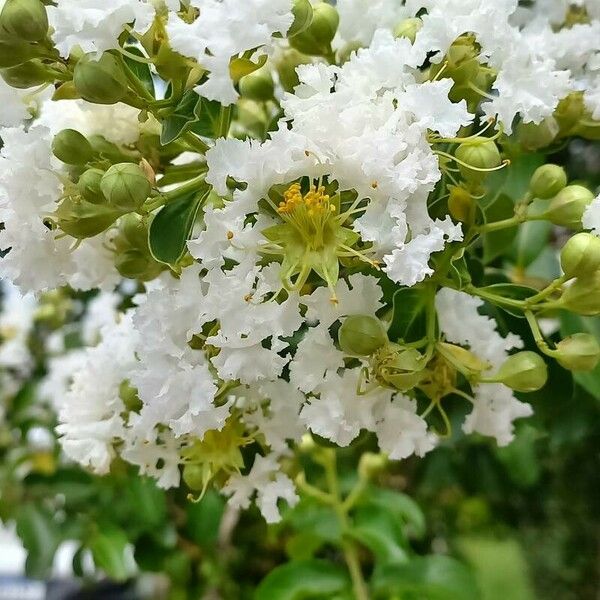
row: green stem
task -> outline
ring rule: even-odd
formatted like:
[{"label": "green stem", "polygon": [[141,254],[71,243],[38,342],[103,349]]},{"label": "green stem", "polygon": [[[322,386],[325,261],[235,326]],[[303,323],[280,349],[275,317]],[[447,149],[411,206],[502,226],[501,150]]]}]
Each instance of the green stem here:
[{"label": "green stem", "polygon": [[217,138],[226,138],[229,132],[230,127],[232,119],[233,111],[233,104],[228,106],[222,106],[220,110],[219,125],[217,134]]},{"label": "green stem", "polygon": [[548,297],[555,291],[561,287],[561,286],[570,278],[564,275],[555,280],[549,285],[537,294],[527,299],[526,303],[531,305],[536,303]]},{"label": "green stem", "polygon": [[[335,451],[331,450],[326,453],[326,458],[324,465],[327,482],[332,500],[332,504],[344,533],[349,529],[349,520],[347,510],[341,495],[337,473],[337,468]],[[369,600],[369,594],[367,586],[363,576],[362,570],[356,547],[352,541],[346,537],[343,537],[342,544],[342,548],[347,566],[351,577],[354,593],[356,600]]]},{"label": "green stem", "polygon": [[184,133],[180,138],[187,143],[192,149],[204,155],[210,148],[209,146],[194,134],[188,131]]},{"label": "green stem", "polygon": [[144,205],[143,209],[145,213],[151,212],[162,206],[171,202],[189,193],[200,189],[203,184],[205,183],[206,173],[203,173],[178,187],[168,192],[161,194],[154,200]]},{"label": "green stem", "polygon": [[493,303],[510,307],[525,311],[527,309],[527,305],[525,301],[516,300],[516,299],[507,298],[482,290],[471,285],[466,287],[465,291],[470,294],[489,301]]},{"label": "green stem", "polygon": [[515,227],[519,225],[524,222],[526,218],[520,215],[515,215],[513,217],[499,221],[494,222],[485,224],[476,228],[479,233],[486,233],[501,230],[507,228]]},{"label": "green stem", "polygon": [[535,342],[540,351],[546,355],[551,356],[556,353],[550,349],[539,327],[539,325],[535,317],[530,310],[525,311],[525,316],[532,333]]}]

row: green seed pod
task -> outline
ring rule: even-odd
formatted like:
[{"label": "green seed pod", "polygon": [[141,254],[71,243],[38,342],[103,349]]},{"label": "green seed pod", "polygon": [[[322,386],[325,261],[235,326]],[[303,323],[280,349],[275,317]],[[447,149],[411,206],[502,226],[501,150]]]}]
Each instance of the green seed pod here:
[{"label": "green seed pod", "polygon": [[335,7],[325,2],[322,2],[313,6],[313,17],[309,26],[302,32],[289,38],[290,45],[305,54],[321,56],[331,53],[331,43],[335,36],[339,23],[339,15]]},{"label": "green seed pod", "polygon": [[463,223],[470,223],[474,220],[476,209],[476,202],[469,192],[464,187],[458,186],[449,186],[448,210],[453,219]]},{"label": "green seed pod", "polygon": [[115,104],[124,98],[128,90],[128,82],[121,66],[115,57],[105,51],[97,61],[94,57],[94,53],[84,55],[75,66],[73,79],[76,90],[82,98],[90,102],[100,104]]},{"label": "green seed pod", "polygon": [[36,49],[30,44],[16,40],[5,41],[0,39],[0,69],[10,68],[24,63],[35,57],[37,53]]},{"label": "green seed pod", "polygon": [[57,220],[59,228],[66,233],[77,239],[83,239],[93,237],[107,230],[117,219],[121,213],[111,207],[104,205],[93,204],[79,197],[67,197],[61,203],[54,215]]},{"label": "green seed pod", "polygon": [[52,152],[58,159],[67,164],[72,165],[85,165],[93,156],[94,152],[88,140],[78,131],[71,129],[64,129],[55,136],[52,143]]},{"label": "green seed pod", "polygon": [[0,70],[0,76],[9,86],[20,89],[25,89],[38,86],[47,82],[49,77],[47,69],[40,60],[34,59],[22,63],[15,66]]},{"label": "green seed pod", "polygon": [[574,313],[586,316],[592,316],[600,314],[600,271],[596,271],[590,275],[578,278],[569,286],[565,290],[560,300],[560,305]]},{"label": "green seed pod", "polygon": [[556,350],[552,352],[552,356],[565,368],[572,371],[590,371],[594,369],[600,360],[600,345],[593,335],[586,333],[576,333],[564,339],[557,344]]},{"label": "green seed pod", "polygon": [[47,36],[49,24],[45,6],[40,0],[7,0],[0,14],[0,30],[11,36],[24,41],[35,42],[43,40]]},{"label": "green seed pod", "polygon": [[387,335],[382,324],[377,318],[366,315],[353,315],[346,318],[339,331],[338,338],[341,349],[346,353],[352,355],[365,356],[369,356],[386,344],[388,340]]},{"label": "green seed pod", "polygon": [[291,37],[305,31],[311,24],[313,17],[313,7],[309,0],[293,0],[292,9],[294,20],[290,28],[287,33],[287,37]]},{"label": "green seed pod", "polygon": [[196,491],[202,491],[205,487],[210,479],[210,471],[199,464],[186,464],[183,469],[183,480],[190,489]]},{"label": "green seed pod", "polygon": [[534,197],[542,199],[550,199],[557,195],[560,191],[566,187],[567,183],[567,176],[564,168],[554,164],[547,164],[536,169],[530,181],[529,188]]},{"label": "green seed pod", "polygon": [[528,351],[523,351],[509,356],[491,381],[500,382],[516,391],[523,392],[532,392],[540,389],[545,385],[548,376],[547,367],[541,356],[534,352]]},{"label": "green seed pod", "polygon": [[560,259],[563,272],[570,278],[577,277],[585,277],[591,275],[600,268],[600,238],[586,232],[581,232],[571,237],[563,247],[561,251]]},{"label": "green seed pod", "polygon": [[502,162],[500,153],[494,141],[489,140],[476,144],[463,144],[459,145],[455,152],[456,158],[474,168],[472,168],[459,164],[459,169],[464,178],[468,181],[473,182],[479,182],[486,177],[488,173],[484,171],[479,171],[475,169],[491,169],[499,166]]},{"label": "green seed pod", "polygon": [[554,141],[558,134],[560,129],[558,124],[553,117],[548,117],[538,124],[532,123],[526,123],[520,122],[517,126],[515,130],[517,138],[521,146],[526,150],[531,152],[548,146]]},{"label": "green seed pod", "polygon": [[408,18],[403,20],[395,27],[394,32],[394,36],[398,38],[405,38],[409,39],[413,44],[417,34],[423,26],[423,21],[419,18]]},{"label": "green seed pod", "polygon": [[107,201],[106,200],[101,191],[100,185],[104,172],[100,169],[92,168],[85,171],[79,178],[77,186],[79,192],[85,200],[94,204],[101,204]]},{"label": "green seed pod", "polygon": [[581,220],[586,207],[593,201],[594,197],[591,191],[584,187],[579,185],[569,185],[559,192],[551,202],[548,209],[543,216],[554,224],[573,229],[581,229],[582,225]]},{"label": "green seed pod", "polygon": [[240,93],[242,97],[257,101],[266,101],[272,99],[274,95],[275,89],[274,83],[271,75],[270,68],[265,64],[260,68],[245,76],[240,79],[239,86]]},{"label": "green seed pod", "polygon": [[124,213],[137,211],[149,196],[151,192],[151,185],[141,167],[133,163],[122,163],[111,166],[102,178],[100,186],[103,194],[110,205]]}]

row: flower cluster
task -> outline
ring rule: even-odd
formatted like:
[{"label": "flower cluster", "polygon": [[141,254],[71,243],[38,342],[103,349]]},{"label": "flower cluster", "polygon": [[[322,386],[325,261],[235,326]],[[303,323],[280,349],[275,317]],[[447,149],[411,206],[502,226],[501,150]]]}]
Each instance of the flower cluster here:
[{"label": "flower cluster", "polygon": [[[600,18],[597,2],[536,1],[524,9],[514,0],[339,0],[336,5],[317,0],[159,0],[77,1],[5,0],[0,3],[0,139],[0,245],[5,252],[0,265],[10,307],[0,331],[14,340],[0,352],[0,364],[19,370],[34,296],[65,287],[95,293],[82,324],[80,348],[57,354],[43,383],[44,394],[58,408],[62,448],[70,459],[103,474],[118,455],[167,487],[180,486],[180,477],[196,495],[215,485],[238,507],[247,508],[254,498],[268,522],[278,521],[281,501],[296,503],[297,449],[311,434],[318,443],[346,446],[368,434],[391,460],[424,455],[457,430],[493,437],[503,446],[513,438],[513,422],[533,412],[518,394],[537,391],[546,384],[548,367],[541,354],[573,371],[593,369],[600,358],[599,342],[584,332],[560,339],[542,334],[538,320],[564,310],[583,315],[600,314],[600,198],[581,185],[569,184],[564,168],[537,159],[575,136],[596,140],[600,131]],[[576,232],[561,250],[561,273],[541,281],[495,261],[495,235],[535,220]],[[510,331],[510,317],[528,324],[537,351],[528,350],[524,336]]]}]

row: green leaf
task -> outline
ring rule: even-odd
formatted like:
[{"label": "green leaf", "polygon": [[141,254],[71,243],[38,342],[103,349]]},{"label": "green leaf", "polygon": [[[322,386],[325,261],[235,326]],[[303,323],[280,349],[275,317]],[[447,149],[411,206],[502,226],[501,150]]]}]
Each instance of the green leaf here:
[{"label": "green leaf", "polygon": [[188,194],[165,205],[154,217],[149,228],[149,245],[152,255],[156,260],[165,264],[174,265],[180,260],[185,253],[188,240],[200,206],[209,194],[209,189]]},{"label": "green leaf", "polygon": [[420,507],[413,499],[406,495],[393,490],[371,486],[367,490],[363,495],[359,501],[359,505],[373,505],[389,512],[396,519],[402,522],[409,531],[414,537],[420,538],[424,536],[426,531],[426,524],[424,515]]},{"label": "green leaf", "polygon": [[202,97],[196,106],[194,112],[196,117],[190,129],[196,134],[205,137],[216,138],[219,134],[221,111],[222,106],[219,102],[212,100],[208,100]]},{"label": "green leaf", "polygon": [[27,551],[26,568],[26,575],[37,578],[44,578],[49,575],[52,565],[55,553],[61,540],[60,529],[53,519],[52,514],[31,504],[26,504],[19,510],[16,520],[16,531],[24,546]]},{"label": "green leaf", "polygon": [[325,598],[330,599],[336,594],[342,593],[350,587],[348,576],[343,568],[324,560],[308,560],[304,561],[294,561],[278,567],[271,571],[258,587],[254,595],[254,600],[304,600]]},{"label": "green leaf", "polygon": [[96,566],[104,571],[112,579],[118,581],[122,581],[126,579],[131,575],[126,558],[125,552],[128,540],[125,534],[122,530],[115,528],[102,528],[102,530],[94,534],[89,542],[89,546]]},{"label": "green leaf", "polygon": [[512,539],[498,540],[490,538],[469,537],[458,541],[458,546],[461,552],[472,567],[484,600],[534,600],[536,596],[528,571],[527,558],[522,548],[517,541]]},{"label": "green leaf", "polygon": [[536,260],[543,250],[547,247],[551,231],[553,227],[551,223],[547,221],[530,221],[522,224],[519,228],[511,250],[511,254],[515,264],[519,268],[524,269]]},{"label": "green leaf", "polygon": [[400,563],[409,561],[406,546],[406,540],[402,530],[401,523],[394,515],[382,508],[372,505],[358,508],[353,515],[353,525],[348,529],[347,534],[371,550],[378,563]]},{"label": "green leaf", "polygon": [[[506,252],[517,234],[517,227],[513,227],[483,234],[483,249],[484,247],[483,259],[484,265],[489,263]],[[510,196],[502,192],[485,210],[484,213],[485,222],[490,223],[510,218],[514,215],[514,203]]]},{"label": "green leaf", "polygon": [[[123,58],[128,67],[142,84],[151,95],[155,97],[155,91],[153,78],[150,69],[149,64],[143,62],[139,62],[127,56],[123,56]],[[134,46],[126,46],[125,48],[129,53],[137,56],[144,57],[144,55],[140,49]]]},{"label": "green leaf", "polygon": [[163,146],[171,143],[191,127],[192,123],[198,119],[195,109],[200,103],[200,98],[197,93],[192,90],[188,90],[183,96],[179,103],[173,111],[163,122],[160,141]]},{"label": "green leaf", "polygon": [[388,336],[391,341],[403,340],[406,342],[411,342],[421,340],[426,334],[426,319],[427,293],[424,289],[417,287],[411,288],[403,288],[396,291],[393,298],[393,316],[388,331]]},{"label": "green leaf", "polygon": [[[560,318],[560,331],[562,338],[580,332],[589,333],[600,340],[600,317],[584,317],[565,311],[561,311]],[[600,400],[600,363],[594,370],[587,372],[573,372],[574,380],[596,399]]]},{"label": "green leaf", "polygon": [[200,546],[204,548],[209,548],[215,545],[218,538],[219,530],[225,507],[225,501],[222,495],[213,490],[208,490],[200,502],[188,502],[186,509],[187,516],[186,531],[188,536]]},{"label": "green leaf", "polygon": [[375,599],[388,600],[393,597],[404,598],[414,597],[429,600],[480,600],[481,597],[475,580],[469,568],[456,560],[445,556],[431,555],[433,556],[419,557],[406,564],[400,565],[388,565],[376,570],[373,576],[372,583]]}]

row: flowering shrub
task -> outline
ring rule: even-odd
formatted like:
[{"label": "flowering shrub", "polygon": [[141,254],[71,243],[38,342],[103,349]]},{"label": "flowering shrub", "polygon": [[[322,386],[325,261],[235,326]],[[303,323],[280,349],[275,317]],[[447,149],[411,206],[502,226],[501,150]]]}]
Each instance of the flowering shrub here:
[{"label": "flowering shrub", "polygon": [[[0,244],[5,251],[0,271],[20,312],[34,314],[37,294],[59,319],[40,395],[55,407],[64,456],[99,475],[128,462],[163,488],[185,488],[194,502],[214,487],[233,508],[247,510],[254,502],[269,524],[307,500],[329,506],[343,533],[333,540],[344,552],[349,574],[333,565],[306,560],[292,576],[317,586],[297,593],[325,593],[327,597],[386,597],[400,590],[396,572],[384,568],[399,557],[370,533],[383,490],[375,491],[370,481],[391,462],[430,453],[456,430],[493,438],[502,447],[514,438],[514,421],[533,414],[526,395],[543,389],[553,402],[548,372],[575,379],[596,395],[600,346],[590,317],[600,313],[600,197],[547,158],[575,137],[596,140],[600,131],[600,15],[598,2],[536,1],[523,8],[514,0],[339,0],[336,5],[305,0],[147,0],[80,1],[0,0],[1,149],[0,154]],[[336,447],[364,448],[350,487],[338,483]],[[81,303],[75,348],[68,346],[60,306],[73,297]],[[370,548],[381,567],[367,585],[357,546]],[[292,572],[284,568],[264,583],[263,598],[270,598]],[[23,328],[8,351],[18,373],[28,328]],[[308,463],[323,468],[326,484]]]}]

